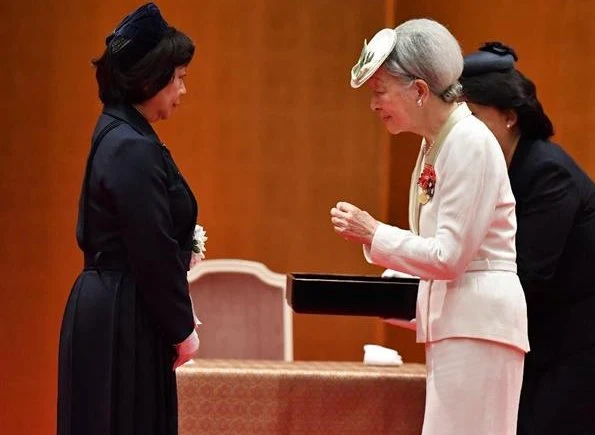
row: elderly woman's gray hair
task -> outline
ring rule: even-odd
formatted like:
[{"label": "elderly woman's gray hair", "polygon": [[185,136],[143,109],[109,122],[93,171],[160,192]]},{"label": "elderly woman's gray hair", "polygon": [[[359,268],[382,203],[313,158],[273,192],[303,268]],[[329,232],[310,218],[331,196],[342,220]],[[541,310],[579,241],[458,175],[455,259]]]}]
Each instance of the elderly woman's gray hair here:
[{"label": "elderly woman's gray hair", "polygon": [[462,93],[462,87],[458,80],[463,70],[463,58],[460,46],[455,38],[444,26],[437,22],[429,19],[416,19],[407,21],[395,28],[396,45],[384,64],[387,71],[394,76],[411,80],[422,79],[427,83],[431,91],[447,102],[455,101]]}]

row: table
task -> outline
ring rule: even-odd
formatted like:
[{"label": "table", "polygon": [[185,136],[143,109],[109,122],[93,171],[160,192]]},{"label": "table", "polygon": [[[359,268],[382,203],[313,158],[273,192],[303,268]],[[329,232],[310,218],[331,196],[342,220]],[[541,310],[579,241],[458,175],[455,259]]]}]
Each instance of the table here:
[{"label": "table", "polygon": [[422,426],[425,397],[425,366],[421,364],[407,364],[396,367],[369,366],[355,362],[295,362],[198,359],[177,369],[179,408],[179,421],[180,435],[217,435],[232,434],[236,435],[343,434],[387,434],[420,435]]}]

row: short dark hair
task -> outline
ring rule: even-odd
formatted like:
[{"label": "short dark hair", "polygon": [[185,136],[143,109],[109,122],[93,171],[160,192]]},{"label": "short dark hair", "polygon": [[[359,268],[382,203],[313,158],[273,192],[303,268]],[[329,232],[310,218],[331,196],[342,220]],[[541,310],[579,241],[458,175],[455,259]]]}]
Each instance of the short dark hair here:
[{"label": "short dark hair", "polygon": [[517,70],[513,68],[504,71],[494,71],[467,77],[461,76],[460,80],[463,86],[463,93],[466,100],[472,103],[494,107],[500,110],[514,110],[518,118],[518,123],[522,136],[531,139],[547,139],[554,135],[553,124],[544,111],[542,106],[537,97],[535,84]]},{"label": "short dark hair", "polygon": [[170,82],[177,67],[188,65],[193,58],[195,46],[188,36],[173,27],[169,27],[164,36],[158,44],[136,63],[129,67],[112,53],[107,46],[102,56],[92,61],[96,69],[96,75],[99,91],[99,98],[105,104],[136,104],[146,101],[155,95]]}]

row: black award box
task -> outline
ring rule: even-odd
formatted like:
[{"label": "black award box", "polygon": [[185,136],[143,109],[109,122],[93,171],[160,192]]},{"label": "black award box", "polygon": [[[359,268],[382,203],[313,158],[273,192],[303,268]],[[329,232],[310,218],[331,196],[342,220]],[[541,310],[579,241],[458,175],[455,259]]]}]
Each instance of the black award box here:
[{"label": "black award box", "polygon": [[393,318],[409,320],[416,317],[416,302],[419,280],[411,278],[384,278],[377,276],[338,275],[326,274],[292,273],[287,275],[287,285],[286,298],[288,303],[296,313],[315,314],[366,316],[374,316],[384,318]]}]

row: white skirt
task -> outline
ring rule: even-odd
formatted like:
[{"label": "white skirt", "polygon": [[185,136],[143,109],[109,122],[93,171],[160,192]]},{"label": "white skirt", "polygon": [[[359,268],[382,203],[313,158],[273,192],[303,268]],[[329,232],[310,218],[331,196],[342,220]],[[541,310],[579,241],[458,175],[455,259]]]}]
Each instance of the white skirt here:
[{"label": "white skirt", "polygon": [[425,412],[422,435],[516,435],[518,409],[523,375],[524,353],[518,349],[491,341],[463,338],[454,338],[426,344],[426,359],[427,371]]}]

